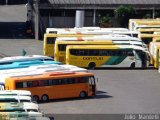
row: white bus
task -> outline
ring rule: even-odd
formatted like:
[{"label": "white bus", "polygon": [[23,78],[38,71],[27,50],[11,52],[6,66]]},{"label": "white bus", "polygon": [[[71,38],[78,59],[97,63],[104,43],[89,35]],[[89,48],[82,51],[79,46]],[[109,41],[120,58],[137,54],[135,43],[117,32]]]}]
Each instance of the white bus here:
[{"label": "white bus", "polygon": [[148,53],[141,47],[133,45],[68,45],[66,51],[66,64],[77,65],[75,66],[83,67],[87,67],[91,69],[93,69],[96,67],[120,67],[141,68],[145,68],[149,66],[149,64]]},{"label": "white bus", "polygon": [[9,96],[0,96],[0,102],[32,102],[32,98],[29,96],[19,96],[11,95]]},{"label": "white bus", "polygon": [[52,58],[47,56],[39,55],[30,55],[26,56],[19,56],[5,57],[0,59],[0,65],[10,64],[14,62],[24,61],[33,60],[48,61],[48,60],[51,61],[54,59]]},{"label": "white bus", "polygon": [[[100,35],[102,36],[98,36],[82,37],[61,37],[56,39],[56,41],[96,41],[94,40],[98,41],[98,40],[100,41],[105,40],[109,41],[109,40],[116,44],[116,43],[121,44],[119,43],[126,45],[124,44],[128,44],[126,43],[136,45],[143,47],[148,51],[148,47],[147,46],[141,39],[125,35]],[[56,43],[55,45],[55,52],[56,50]]]},{"label": "white bus", "polygon": [[10,95],[21,96],[31,96],[31,92],[26,90],[3,90],[5,91],[0,91],[0,96],[6,96]]}]

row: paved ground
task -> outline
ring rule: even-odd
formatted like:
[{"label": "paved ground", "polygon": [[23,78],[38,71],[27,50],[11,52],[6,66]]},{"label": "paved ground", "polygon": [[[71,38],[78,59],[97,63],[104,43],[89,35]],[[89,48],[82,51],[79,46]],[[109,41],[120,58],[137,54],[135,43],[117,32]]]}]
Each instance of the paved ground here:
[{"label": "paved ground", "polygon": [[[158,74],[157,70],[152,69],[142,70],[137,70],[115,69],[99,69],[90,71],[96,74],[94,75],[99,79],[97,85],[98,90],[97,91],[97,96],[93,98],[89,98],[84,100],[76,99],[65,99],[52,101],[48,103],[44,103],[40,104],[40,109],[46,113],[63,114],[97,114],[108,113],[106,114],[113,113],[111,114],[120,113],[160,113],[160,82],[159,78],[160,74]],[[8,8],[7,5],[5,9],[0,7],[0,16],[4,16],[0,18],[0,22],[5,22],[6,18],[11,24],[13,20],[16,23],[5,26],[4,24],[0,23],[0,52],[9,56],[16,55],[20,55],[23,48],[27,51],[28,54],[43,54],[42,52],[43,46],[43,42],[41,41],[30,39],[24,39],[24,37],[21,33],[25,20],[25,10],[24,6],[15,6],[17,7],[11,6],[14,8]],[[17,10],[17,14],[15,13],[11,14],[11,13],[7,14],[7,13],[4,9],[9,10],[10,13],[15,9]],[[8,34],[7,31],[11,31]]]}]

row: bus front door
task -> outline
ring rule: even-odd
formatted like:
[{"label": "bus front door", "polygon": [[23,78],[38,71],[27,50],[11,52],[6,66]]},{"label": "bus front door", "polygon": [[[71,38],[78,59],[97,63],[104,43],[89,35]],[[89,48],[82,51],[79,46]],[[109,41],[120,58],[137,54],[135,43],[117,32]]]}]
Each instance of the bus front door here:
[{"label": "bus front door", "polygon": [[96,95],[96,89],[95,78],[94,77],[90,77],[89,80],[90,90],[92,91],[92,95]]}]

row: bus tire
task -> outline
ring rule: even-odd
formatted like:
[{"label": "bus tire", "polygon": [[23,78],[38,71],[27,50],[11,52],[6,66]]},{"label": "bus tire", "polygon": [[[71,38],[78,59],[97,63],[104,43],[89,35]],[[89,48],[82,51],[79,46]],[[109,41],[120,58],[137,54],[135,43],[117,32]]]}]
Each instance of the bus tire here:
[{"label": "bus tire", "polygon": [[42,101],[44,102],[48,102],[49,100],[49,99],[48,95],[44,94],[41,98]]},{"label": "bus tire", "polygon": [[37,101],[39,101],[39,97],[36,95],[33,96],[33,101],[39,102]]},{"label": "bus tire", "polygon": [[80,98],[84,98],[87,97],[87,93],[85,91],[81,91],[79,96]]},{"label": "bus tire", "polygon": [[89,69],[95,69],[96,65],[94,62],[90,62],[88,66]]},{"label": "bus tire", "polygon": [[132,63],[130,66],[131,69],[134,69],[135,67],[135,63]]}]

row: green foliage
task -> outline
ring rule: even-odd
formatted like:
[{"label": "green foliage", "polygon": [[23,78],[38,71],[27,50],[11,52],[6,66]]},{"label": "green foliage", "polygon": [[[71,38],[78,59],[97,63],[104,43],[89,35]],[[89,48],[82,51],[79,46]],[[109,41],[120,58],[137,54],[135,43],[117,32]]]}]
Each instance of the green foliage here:
[{"label": "green foliage", "polygon": [[120,6],[116,9],[114,10],[114,14],[117,19],[119,19],[120,24],[124,27],[126,27],[128,24],[128,20],[135,14],[135,10],[133,6],[129,5],[122,5]]},{"label": "green foliage", "polygon": [[111,21],[111,17],[108,16],[110,15],[103,16],[99,15],[100,19],[99,18],[99,23],[110,23]]},{"label": "green foliage", "polygon": [[130,5],[123,5],[119,6],[116,10],[115,8],[114,14],[118,17],[123,17],[127,15],[129,15],[129,16],[135,13],[135,9]]}]

